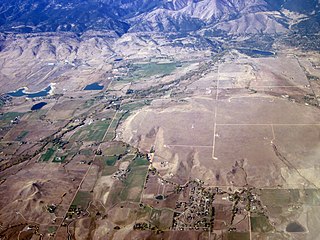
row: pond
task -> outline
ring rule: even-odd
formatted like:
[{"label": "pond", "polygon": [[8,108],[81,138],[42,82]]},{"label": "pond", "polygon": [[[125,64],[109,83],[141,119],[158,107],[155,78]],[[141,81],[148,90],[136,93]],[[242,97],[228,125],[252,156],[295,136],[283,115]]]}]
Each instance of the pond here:
[{"label": "pond", "polygon": [[256,49],[238,49],[240,52],[245,54],[249,56],[273,56],[276,54],[274,53],[269,51],[265,51]]},{"label": "pond", "polygon": [[17,90],[18,91],[10,92],[8,94],[9,96],[14,97],[21,97],[25,96],[29,98],[44,97],[49,95],[52,88],[53,87],[49,86],[48,87],[38,92],[34,92],[30,93],[31,92],[26,92],[26,88],[22,88]]},{"label": "pond", "polygon": [[155,199],[160,200],[164,200],[165,198],[166,197],[160,194],[156,196],[155,195]]},{"label": "pond", "polygon": [[32,106],[31,110],[34,111],[34,110],[38,110],[45,106],[46,105],[48,104],[45,102],[41,102],[39,103],[38,103]]},{"label": "pond", "polygon": [[90,84],[85,87],[84,90],[92,91],[93,90],[101,90],[105,87],[104,86],[99,84],[100,83],[95,82],[95,83]]},{"label": "pond", "polygon": [[296,222],[294,222],[290,223],[286,228],[286,231],[289,232],[305,232],[305,230],[303,226]]}]

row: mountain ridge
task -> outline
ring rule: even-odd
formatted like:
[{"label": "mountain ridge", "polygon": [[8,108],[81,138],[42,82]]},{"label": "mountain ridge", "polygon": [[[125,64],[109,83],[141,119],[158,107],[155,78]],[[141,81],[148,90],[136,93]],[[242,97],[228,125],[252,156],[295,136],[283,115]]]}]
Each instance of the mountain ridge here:
[{"label": "mountain ridge", "polygon": [[[288,25],[291,19],[283,13],[284,10],[306,15],[306,21],[316,22],[318,18],[313,17],[319,15],[319,0],[306,0],[303,5],[299,0],[279,0],[281,1],[269,0],[161,0],[156,2],[149,0],[135,0],[131,1],[125,0],[89,0],[85,1],[75,0],[68,1],[64,0],[4,0],[0,5],[0,31],[12,33],[45,32],[72,32],[81,33],[89,30],[98,31],[112,30],[121,35],[128,32],[192,32],[202,30],[209,27],[216,31],[222,31],[230,35],[253,34],[279,34],[289,31]],[[304,27],[296,27],[297,32]]]}]

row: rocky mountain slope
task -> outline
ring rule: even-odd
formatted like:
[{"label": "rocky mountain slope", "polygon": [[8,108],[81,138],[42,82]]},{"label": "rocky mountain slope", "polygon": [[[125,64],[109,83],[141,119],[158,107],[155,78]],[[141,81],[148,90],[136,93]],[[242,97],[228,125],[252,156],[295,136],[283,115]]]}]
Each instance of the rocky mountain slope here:
[{"label": "rocky mountain slope", "polygon": [[257,34],[264,33],[273,34],[286,32],[292,18],[285,13],[296,12],[295,17],[305,21],[316,22],[319,11],[319,0],[313,0],[302,1],[296,0],[172,0],[162,0],[158,1],[146,0],[135,0],[131,1],[123,0],[89,0],[85,1],[75,0],[3,0],[0,4],[0,32],[43,32],[62,31],[83,32],[89,30],[113,30],[121,35],[127,32],[188,32],[206,29],[217,30],[232,34]]}]

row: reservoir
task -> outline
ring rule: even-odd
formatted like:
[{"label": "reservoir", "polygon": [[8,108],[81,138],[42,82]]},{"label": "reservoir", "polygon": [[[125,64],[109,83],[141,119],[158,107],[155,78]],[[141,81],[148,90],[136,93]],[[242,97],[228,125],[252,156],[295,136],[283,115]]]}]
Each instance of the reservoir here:
[{"label": "reservoir", "polygon": [[88,85],[83,89],[86,90],[90,91],[95,90],[101,90],[105,87],[104,86],[99,84],[100,83],[95,82],[97,83],[93,83]]},{"label": "reservoir", "polygon": [[254,57],[255,56],[274,56],[275,54],[275,53],[267,51],[265,51],[254,49],[236,49],[238,50],[242,53],[246,54],[246,55]]},{"label": "reservoir", "polygon": [[48,87],[38,92],[30,93],[26,92],[25,89],[25,88],[18,89],[17,91],[13,92],[9,92],[8,95],[12,97],[22,97],[24,96],[30,98],[43,97],[48,96],[52,88],[50,87],[52,86],[48,86]]},{"label": "reservoir", "polygon": [[296,222],[294,222],[290,223],[286,228],[286,231],[289,232],[295,232],[293,233],[300,232],[305,232],[305,231],[304,227],[300,225],[300,224]]},{"label": "reservoir", "polygon": [[32,106],[31,110],[34,111],[34,110],[38,110],[45,106],[46,105],[48,104],[45,102],[41,102],[39,103],[38,103]]}]

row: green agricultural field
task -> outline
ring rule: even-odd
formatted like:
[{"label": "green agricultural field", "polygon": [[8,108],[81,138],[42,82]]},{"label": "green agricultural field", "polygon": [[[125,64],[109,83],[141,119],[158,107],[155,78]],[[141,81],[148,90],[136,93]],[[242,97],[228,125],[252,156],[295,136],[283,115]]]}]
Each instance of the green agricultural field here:
[{"label": "green agricultural field", "polygon": [[131,154],[128,154],[122,157],[121,160],[121,161],[126,162],[124,161],[129,161],[129,162],[133,161],[134,158],[136,158],[135,154],[129,153]]},{"label": "green agricultural field", "polygon": [[261,216],[251,217],[251,230],[254,232],[270,232],[274,230],[274,229],[270,223],[266,216],[262,215]]},{"label": "green agricultural field", "polygon": [[46,153],[45,153],[41,156],[40,161],[47,162],[51,159],[55,152],[55,149],[54,148],[50,148],[48,149],[47,149]]},{"label": "green agricultural field", "polygon": [[102,171],[102,176],[109,176],[114,174],[118,169],[116,166],[105,166],[103,170]]},{"label": "green agricultural field", "polygon": [[117,156],[108,156],[105,160],[105,164],[108,166],[114,166],[117,161],[119,157]]},{"label": "green agricultural field", "polygon": [[105,148],[104,155],[111,156],[117,155],[121,155],[125,154],[128,149],[128,148],[127,144],[120,142],[114,142],[114,144],[110,145],[106,150]]},{"label": "green agricultural field", "polygon": [[27,118],[26,120],[31,121],[39,120],[40,119],[45,118],[48,111],[47,109],[41,109],[36,111],[30,112],[28,113]]},{"label": "green agricultural field", "polygon": [[92,149],[84,149],[80,150],[79,154],[82,155],[88,156],[92,156],[94,154]]},{"label": "green agricultural field", "polygon": [[131,114],[131,112],[129,111],[125,111],[122,115],[122,117],[120,121],[120,123],[124,122]]},{"label": "green agricultural field", "polygon": [[124,187],[120,195],[120,199],[123,201],[127,200],[128,201],[132,201],[139,202],[140,200],[140,196],[141,196],[145,181],[145,178],[148,171],[148,166],[138,166],[134,167],[131,167],[131,170],[123,184],[124,184]]},{"label": "green agricultural field", "polygon": [[[107,201],[107,205],[113,205],[119,203],[121,200],[120,201],[119,197],[123,189],[123,183],[119,181],[116,181],[112,186],[112,187],[109,193]],[[107,174],[105,176],[109,175],[111,174]]]},{"label": "green agricultural field", "polygon": [[48,233],[55,233],[57,229],[57,227],[55,226],[49,226],[48,229]]},{"label": "green agricultural field", "polygon": [[141,166],[148,166],[149,164],[149,162],[145,157],[137,156],[131,163],[129,167],[131,168],[135,168]]},{"label": "green agricultural field", "polygon": [[8,112],[1,115],[0,116],[0,127],[6,126],[11,123],[11,121],[15,119],[16,117],[20,117],[21,118],[24,114],[25,113],[13,112]]},{"label": "green agricultural field", "polygon": [[15,140],[17,141],[21,141],[28,135],[29,131],[22,131],[16,138]]},{"label": "green agricultural field", "polygon": [[143,108],[145,106],[150,105],[151,102],[147,100],[142,100],[144,101],[140,101],[134,102],[126,103],[121,106],[121,110],[126,111],[133,111]]},{"label": "green agricultural field", "polygon": [[101,168],[101,175],[104,176],[109,176],[114,174],[118,169],[118,168],[117,164],[116,164],[118,160],[118,156],[97,156],[95,160],[100,162],[99,166],[100,164]]},{"label": "green agricultural field", "polygon": [[104,140],[107,141],[112,141],[115,137],[115,132],[108,132],[106,135]]},{"label": "green agricultural field", "polygon": [[134,64],[130,67],[130,71],[128,76],[122,79],[122,81],[136,81],[143,78],[148,78],[154,76],[162,76],[171,74],[176,68],[176,63],[173,62],[169,63],[160,63],[153,62],[149,63]]},{"label": "green agricultural field", "polygon": [[94,105],[95,101],[95,99],[91,99],[87,100],[84,104],[84,108],[89,108]]},{"label": "green agricultural field", "polygon": [[261,199],[264,204],[268,206],[288,206],[288,205],[297,203],[300,199],[300,194],[298,189],[263,189],[261,192]]},{"label": "green agricultural field", "polygon": [[98,142],[102,141],[106,131],[108,129],[110,122],[109,118],[108,120],[100,121],[95,122],[90,125],[87,125],[82,128],[73,135],[70,139],[70,141],[94,141]]},{"label": "green agricultural field", "polygon": [[81,209],[85,209],[87,208],[90,201],[91,201],[91,197],[92,198],[90,193],[88,192],[83,191],[79,191],[76,196],[72,204],[73,205],[79,207],[83,208]]},{"label": "green agricultural field", "polygon": [[[138,158],[134,158],[137,160],[132,160],[129,166],[130,171],[128,174],[126,179],[122,182],[116,182],[109,194],[108,202],[111,204],[114,204],[120,201],[128,201],[139,202],[144,187],[146,175],[147,175],[149,166],[147,163],[146,159]],[[115,167],[108,167],[104,169],[103,175],[111,175],[118,169]],[[105,171],[109,171],[110,174],[106,174]],[[110,172],[115,169],[111,174]]]},{"label": "green agricultural field", "polygon": [[136,70],[135,73],[140,76],[147,77],[153,76],[156,75],[164,75],[171,74],[176,68],[176,63],[173,62],[169,63],[157,63],[151,62],[153,63],[141,64],[137,64],[133,66],[137,69]]}]

